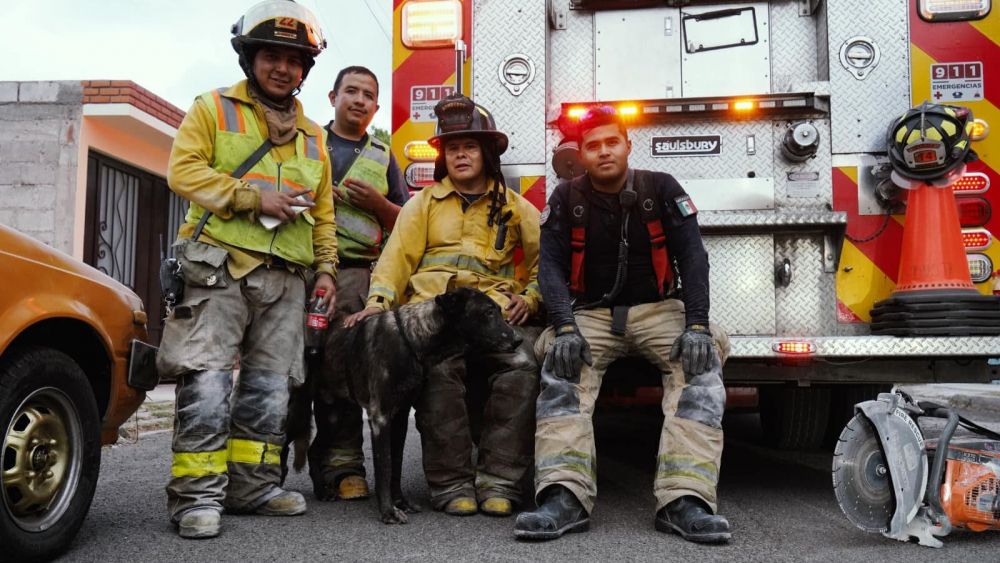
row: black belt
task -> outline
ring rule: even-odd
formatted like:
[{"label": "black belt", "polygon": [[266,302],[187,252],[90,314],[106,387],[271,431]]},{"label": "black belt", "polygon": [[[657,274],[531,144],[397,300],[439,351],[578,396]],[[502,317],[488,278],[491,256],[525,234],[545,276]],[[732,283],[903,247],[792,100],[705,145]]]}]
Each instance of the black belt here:
[{"label": "black belt", "polygon": [[343,268],[362,268],[371,269],[375,261],[371,260],[350,258],[341,258],[338,263],[338,267]]},{"label": "black belt", "polygon": [[282,258],[278,256],[274,255],[269,255],[264,261],[265,266],[270,269],[271,268],[288,268],[289,262]]}]

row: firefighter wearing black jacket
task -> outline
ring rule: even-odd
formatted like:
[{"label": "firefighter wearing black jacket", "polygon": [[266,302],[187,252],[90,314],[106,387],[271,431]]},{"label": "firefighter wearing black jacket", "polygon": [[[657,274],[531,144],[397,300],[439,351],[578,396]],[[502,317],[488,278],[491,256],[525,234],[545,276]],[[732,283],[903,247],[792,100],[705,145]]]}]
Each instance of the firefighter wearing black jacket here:
[{"label": "firefighter wearing black jacket", "polygon": [[[580,118],[581,161],[588,174],[557,186],[543,214],[539,280],[552,324],[536,343],[536,354],[544,359],[540,394],[538,398],[535,456],[538,510],[518,515],[514,534],[521,539],[545,540],[588,529],[596,496],[595,451],[592,415],[604,372],[612,361],[624,356],[642,356],[661,371],[664,390],[662,406],[665,417],[661,434],[654,490],[657,501],[656,530],[676,533],[690,541],[713,543],[729,541],[728,520],[716,514],[716,491],[723,441],[721,426],[725,399],[721,368],[730,345],[724,331],[709,323],[709,266],[692,201],[671,175],[628,168],[631,147],[626,128],[612,107],[597,107]],[[675,270],[683,282],[683,295],[675,278]]]}]

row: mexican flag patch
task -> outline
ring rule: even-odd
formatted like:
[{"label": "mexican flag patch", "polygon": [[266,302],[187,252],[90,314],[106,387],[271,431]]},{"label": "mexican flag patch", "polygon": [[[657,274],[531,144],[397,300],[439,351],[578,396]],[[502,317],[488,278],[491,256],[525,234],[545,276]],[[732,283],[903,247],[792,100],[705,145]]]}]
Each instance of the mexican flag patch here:
[{"label": "mexican flag patch", "polygon": [[675,198],[675,202],[681,217],[686,218],[695,215],[698,210],[688,194]]}]

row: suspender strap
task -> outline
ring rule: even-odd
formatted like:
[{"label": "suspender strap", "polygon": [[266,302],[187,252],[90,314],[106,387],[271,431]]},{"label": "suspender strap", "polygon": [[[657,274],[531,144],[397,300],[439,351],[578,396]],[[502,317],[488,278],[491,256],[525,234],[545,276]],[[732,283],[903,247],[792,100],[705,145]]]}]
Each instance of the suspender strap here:
[{"label": "suspender strap", "polygon": [[571,262],[569,286],[572,293],[581,294],[585,291],[584,274],[585,251],[588,220],[589,202],[584,195],[578,180],[571,180],[569,195],[570,218],[571,224]]},{"label": "suspender strap", "polygon": [[571,227],[571,252],[570,289],[572,292],[582,294],[585,288],[584,281],[583,269],[585,253],[586,227]]},{"label": "suspender strap", "polygon": [[662,296],[667,287],[672,284],[672,272],[670,267],[668,251],[666,245],[666,238],[662,226],[662,222],[658,219],[646,222],[647,230],[649,234],[651,245],[651,258],[659,290]]},{"label": "suspender strap", "polygon": [[659,292],[662,297],[673,289],[673,271],[666,242],[666,238],[662,222],[662,211],[664,203],[661,199],[654,183],[654,178],[647,171],[635,170],[635,189],[637,193],[637,204],[642,222],[645,224],[651,245],[651,262],[653,266]]},{"label": "suspender strap", "polygon": [[[268,138],[235,170],[229,175],[237,179],[241,178],[255,165],[260,161],[263,157],[273,146],[272,141]],[[205,210],[193,233],[192,240],[197,241],[204,228],[212,214],[209,210]],[[278,186],[279,191],[281,186]]]}]

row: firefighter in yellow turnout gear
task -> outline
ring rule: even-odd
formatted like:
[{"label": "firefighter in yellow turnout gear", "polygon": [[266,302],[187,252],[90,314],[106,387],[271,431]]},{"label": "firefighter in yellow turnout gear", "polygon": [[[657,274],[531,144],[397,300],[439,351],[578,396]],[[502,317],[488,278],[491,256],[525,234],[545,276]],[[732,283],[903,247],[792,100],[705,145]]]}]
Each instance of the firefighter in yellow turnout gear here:
[{"label": "firefighter in yellow turnout gear", "polygon": [[[367,309],[349,319],[348,324],[403,303],[429,300],[459,286],[480,289],[499,305],[523,341],[518,349],[509,353],[459,355],[428,367],[427,381],[416,408],[416,422],[421,434],[425,475],[428,479],[433,507],[452,515],[469,515],[478,512],[507,517],[521,498],[518,483],[530,465],[534,426],[534,404],[538,386],[537,365],[532,348],[540,329],[522,326],[539,307],[540,294],[536,281],[539,240],[538,210],[503,184],[499,156],[507,149],[507,136],[496,130],[491,114],[462,95],[445,97],[434,110],[438,117],[437,135],[429,141],[440,151],[434,172],[437,183],[416,194],[404,207],[373,274]],[[528,279],[520,282],[515,275],[514,250],[521,245]],[[473,444],[478,444],[477,460],[473,463]]]},{"label": "firefighter in yellow turnout gear", "polygon": [[[167,491],[169,516],[183,538],[213,537],[219,533],[222,509],[267,515],[293,515],[305,512],[303,495],[281,489],[280,453],[283,446],[289,387],[303,380],[303,338],[305,279],[315,269],[317,286],[332,300],[337,256],[330,167],[323,128],[307,119],[294,95],[326,42],[312,13],[288,0],[269,0],[255,5],[233,26],[233,44],[247,79],[231,87],[199,95],[180,127],[171,152],[168,175],[169,188],[192,202],[175,246],[185,282],[184,294],[167,319],[157,363],[162,377],[177,377],[172,469]],[[240,373],[234,390],[233,369],[239,356]]]},{"label": "firefighter in yellow turnout gear", "polygon": [[[654,491],[657,502],[656,529],[679,534],[689,541],[712,543],[728,541],[730,533],[726,519],[716,514],[716,488],[723,444],[721,424],[725,399],[721,368],[729,347],[725,332],[709,323],[708,263],[691,199],[671,175],[628,168],[631,145],[625,127],[613,107],[593,108],[581,118],[581,161],[587,173],[555,188],[543,213],[539,280],[552,325],[539,339],[535,351],[544,358],[538,402],[535,450],[537,510],[518,515],[514,534],[521,540],[551,540],[566,533],[587,531],[596,498],[596,454],[592,417],[604,372],[613,361],[628,354],[645,358],[662,373],[664,422],[661,434]],[[682,295],[673,281],[674,263],[682,280]]]}]

